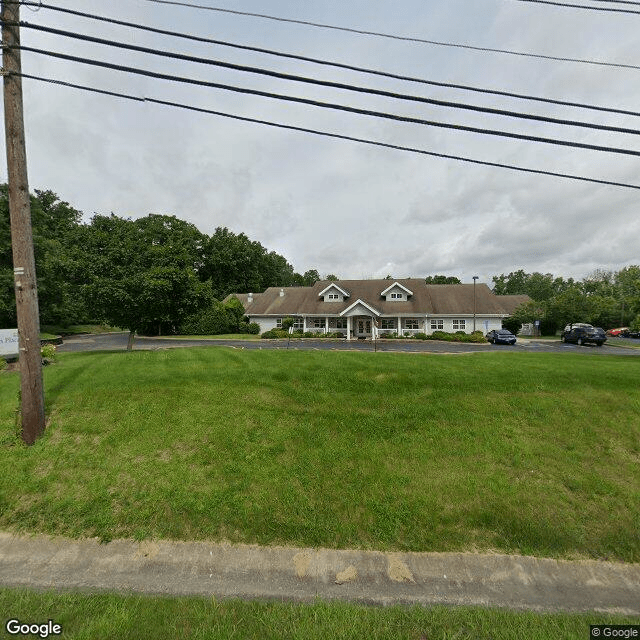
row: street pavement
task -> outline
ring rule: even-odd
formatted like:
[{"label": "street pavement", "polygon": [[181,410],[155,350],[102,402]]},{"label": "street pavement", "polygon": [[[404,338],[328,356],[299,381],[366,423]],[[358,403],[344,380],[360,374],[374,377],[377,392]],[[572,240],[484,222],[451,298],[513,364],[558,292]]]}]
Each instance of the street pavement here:
[{"label": "street pavement", "polygon": [[[324,339],[260,340],[234,340],[164,337],[152,337],[136,336],[133,350],[153,350],[184,347],[204,346],[209,347],[229,347],[240,349],[338,350],[343,351],[437,353],[455,354],[497,352],[566,353],[579,353],[585,355],[619,355],[640,356],[640,348],[604,344],[604,346],[563,344],[558,340],[519,339],[515,345],[494,345],[487,343],[482,344],[411,340],[352,341]],[[128,332],[120,333],[96,334],[66,337],[57,350],[64,352],[110,350],[125,350],[127,345]]]},{"label": "street pavement", "polygon": [[404,604],[485,606],[538,611],[592,611],[640,616],[640,565],[590,561],[572,562],[512,555],[457,553],[411,553],[236,545],[201,542],[186,542],[117,540],[103,544],[95,539],[74,540],[44,536],[21,536],[0,531],[0,585],[44,589],[131,592],[171,595],[197,595],[221,598],[270,599],[310,602],[319,597],[326,600],[341,600],[378,605]]}]

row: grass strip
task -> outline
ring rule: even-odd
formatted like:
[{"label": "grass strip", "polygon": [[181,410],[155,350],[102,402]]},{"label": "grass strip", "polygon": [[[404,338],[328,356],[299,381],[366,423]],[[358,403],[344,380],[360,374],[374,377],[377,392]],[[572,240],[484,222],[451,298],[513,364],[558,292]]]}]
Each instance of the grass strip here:
[{"label": "grass strip", "polygon": [[62,626],[62,637],[66,640],[119,640],[123,638],[149,639],[248,640],[312,640],[316,639],[421,640],[430,638],[513,640],[525,638],[540,640],[582,640],[589,637],[589,624],[639,624],[640,619],[619,615],[554,613],[546,614],[466,607],[407,607],[397,606],[378,608],[335,602],[317,601],[311,604],[268,602],[249,602],[188,597],[173,598],[137,595],[37,592],[21,589],[0,589],[0,608],[8,619],[12,618],[27,623],[45,622],[50,619]]},{"label": "grass strip", "polygon": [[232,541],[248,543],[409,551],[497,551],[551,557],[640,561],[640,358],[554,354],[486,353],[455,357],[383,353],[270,351],[193,348],[177,350],[59,354],[58,364],[44,369],[49,425],[45,437],[28,449],[14,438],[18,375],[0,373],[0,528],[80,537]]}]

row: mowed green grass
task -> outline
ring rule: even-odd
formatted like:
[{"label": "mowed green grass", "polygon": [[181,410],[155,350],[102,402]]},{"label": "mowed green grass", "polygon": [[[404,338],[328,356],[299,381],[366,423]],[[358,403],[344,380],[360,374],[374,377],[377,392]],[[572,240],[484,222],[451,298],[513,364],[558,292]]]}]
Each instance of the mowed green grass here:
[{"label": "mowed green grass", "polygon": [[589,624],[638,624],[638,618],[620,615],[598,614],[546,614],[466,607],[367,607],[346,603],[318,601],[307,605],[273,602],[248,602],[185,597],[173,598],[131,595],[44,592],[0,588],[0,607],[6,620],[17,619],[25,623],[43,623],[50,619],[62,626],[62,639],[78,640],[135,638],[139,640],[175,639],[248,640],[362,640],[404,640],[441,639],[472,640],[521,640],[525,637],[540,640],[582,640],[589,637]]},{"label": "mowed green grass", "polygon": [[0,373],[0,528],[76,536],[221,540],[267,544],[422,551],[490,550],[564,558],[587,557],[639,562],[640,552],[640,358],[593,355],[490,353],[457,356],[377,353],[272,351],[195,348],[174,350],[59,355],[59,363],[44,369],[49,423],[46,436],[29,449],[14,440],[18,374]]}]

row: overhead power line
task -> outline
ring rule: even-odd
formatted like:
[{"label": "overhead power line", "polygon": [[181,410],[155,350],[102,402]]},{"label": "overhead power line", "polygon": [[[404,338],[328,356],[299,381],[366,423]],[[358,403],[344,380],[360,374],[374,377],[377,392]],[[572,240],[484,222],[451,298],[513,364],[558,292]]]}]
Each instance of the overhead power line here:
[{"label": "overhead power line", "polygon": [[602,2],[620,4],[629,5],[640,6],[640,2],[632,0],[590,0],[593,2]]},{"label": "overhead power line", "polygon": [[56,10],[91,19],[163,35],[167,35],[189,40],[213,44],[242,50],[246,50],[291,59],[378,76],[438,87],[458,89],[467,91],[501,96],[562,106],[567,106],[605,112],[636,116],[640,116],[640,112],[546,98],[542,97],[458,84],[440,82],[366,68],[283,52],[196,36],[189,34],[180,33],[94,15],[58,7],[48,7]]},{"label": "overhead power line", "polygon": [[22,21],[20,25],[44,32],[107,46],[159,56],[213,66],[286,80],[390,98],[432,105],[533,121],[635,135],[640,135],[640,130],[539,115],[436,99],[347,84],[339,82],[318,79],[216,60],[139,46],[29,23]]},{"label": "overhead power line", "polygon": [[[640,11],[636,10],[626,9],[611,7],[607,7],[584,5],[572,4],[548,0],[515,0],[513,1],[526,2],[536,4],[551,5],[566,8],[576,8],[580,9],[619,13],[640,15]],[[147,0],[150,1],[156,1],[160,2],[162,0]],[[638,4],[629,2],[624,4]]]},{"label": "overhead power line", "polygon": [[[314,27],[354,33],[364,35],[374,36],[445,47],[450,47],[482,52],[486,52],[548,60],[636,70],[640,69],[640,65],[627,64],[577,58],[546,55],[540,54],[503,49],[476,46],[465,44],[416,38],[355,29],[331,25],[278,17],[262,14],[244,12],[235,10],[182,3],[172,3],[225,13],[254,17],[282,22],[300,24]],[[103,18],[99,18],[80,12],[30,0],[23,0],[21,4],[37,6],[48,9],[91,18],[100,19],[118,24],[128,24],[120,21]],[[166,35],[175,35],[181,37],[188,37],[183,34],[178,34],[166,31]],[[202,41],[212,41],[200,38],[191,38]],[[162,0],[144,0],[150,2],[159,2]],[[159,33],[164,33],[160,30],[153,30]]]},{"label": "overhead power line", "polygon": [[[276,19],[272,17],[254,13],[235,11],[237,10],[223,10],[216,7],[210,7],[208,6],[174,0],[147,0],[145,1],[168,5],[173,5],[215,11],[225,11],[231,13],[236,13],[242,15],[246,15],[263,18]],[[558,2],[552,2],[548,0],[520,0],[518,1],[535,2],[546,4],[556,4],[562,6],[576,6],[580,8],[592,8],[625,13],[639,13],[635,11],[623,9],[609,9],[597,7],[591,7],[579,5],[568,5]],[[288,22],[292,22],[314,26],[319,26],[327,28],[327,25],[310,22],[279,18],[277,20]],[[360,31],[344,28],[340,28],[343,30],[353,31],[359,33],[365,33],[369,35],[382,35],[385,37],[397,37],[371,32]],[[398,37],[398,39],[406,39],[404,38]],[[337,27],[328,27],[332,29]]]},{"label": "overhead power line", "polygon": [[535,174],[578,181],[640,190],[640,185],[598,179],[575,175],[530,168],[514,165],[487,161],[387,143],[329,132],[243,116],[167,101],[146,97],[141,97],[85,86],[64,81],[41,77],[29,74],[21,73],[22,77],[39,81],[140,102],[146,102],[183,109],[204,114],[213,115],[240,121],[254,123],[282,129],[306,133],[324,137],[332,138],[428,156],[458,161],[478,165],[511,170],[524,173]]},{"label": "overhead power line", "polygon": [[244,94],[253,95],[290,102],[374,117],[415,124],[501,137],[540,143],[635,156],[640,156],[640,151],[615,147],[604,146],[530,135],[504,131],[436,121],[370,110],[294,96],[280,94],[179,76],[158,73],[152,71],[64,54],[21,45],[20,49],[56,58],[84,64],[163,80],[219,89]]}]

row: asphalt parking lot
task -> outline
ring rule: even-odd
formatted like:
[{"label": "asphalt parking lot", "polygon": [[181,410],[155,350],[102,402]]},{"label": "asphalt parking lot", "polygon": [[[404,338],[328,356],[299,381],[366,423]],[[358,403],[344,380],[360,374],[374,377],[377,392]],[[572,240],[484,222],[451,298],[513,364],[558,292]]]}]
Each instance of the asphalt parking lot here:
[{"label": "asphalt parking lot", "polygon": [[[617,355],[640,356],[640,349],[625,345],[607,344],[603,346],[564,344],[557,340],[519,339],[515,345],[502,345],[403,340],[359,341],[298,339],[294,340],[239,340],[185,339],[169,337],[150,337],[136,336],[133,350],[157,350],[161,349],[200,346],[213,347],[230,347],[240,349],[331,350],[429,353],[463,354],[485,352],[577,353],[587,355]],[[111,351],[126,350],[128,333],[95,334],[67,337],[57,349],[61,352]]]}]

